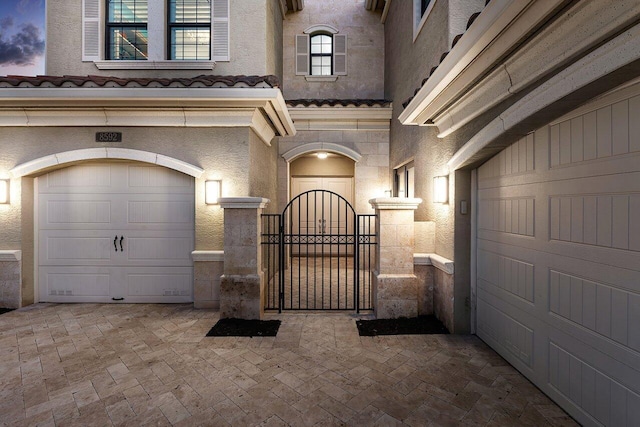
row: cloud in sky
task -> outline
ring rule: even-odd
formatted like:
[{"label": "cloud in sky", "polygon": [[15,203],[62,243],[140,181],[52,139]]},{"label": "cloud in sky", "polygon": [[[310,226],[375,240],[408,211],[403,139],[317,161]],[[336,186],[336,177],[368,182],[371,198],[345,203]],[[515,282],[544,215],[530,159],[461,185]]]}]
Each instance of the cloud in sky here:
[{"label": "cloud in sky", "polygon": [[34,64],[38,58],[44,54],[45,42],[41,35],[40,29],[31,23],[22,24],[18,32],[10,36],[6,36],[7,30],[13,26],[13,19],[10,15],[0,20],[0,65],[13,65],[24,66]]}]

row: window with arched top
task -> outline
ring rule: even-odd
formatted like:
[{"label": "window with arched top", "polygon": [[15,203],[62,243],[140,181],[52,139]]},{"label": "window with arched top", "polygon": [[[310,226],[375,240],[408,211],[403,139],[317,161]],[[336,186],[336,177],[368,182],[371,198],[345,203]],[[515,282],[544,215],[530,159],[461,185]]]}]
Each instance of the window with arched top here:
[{"label": "window with arched top", "polygon": [[305,34],[296,35],[296,75],[313,76],[338,76],[347,74],[347,36],[343,34],[338,34],[338,30],[328,25],[315,25],[304,31]]}]

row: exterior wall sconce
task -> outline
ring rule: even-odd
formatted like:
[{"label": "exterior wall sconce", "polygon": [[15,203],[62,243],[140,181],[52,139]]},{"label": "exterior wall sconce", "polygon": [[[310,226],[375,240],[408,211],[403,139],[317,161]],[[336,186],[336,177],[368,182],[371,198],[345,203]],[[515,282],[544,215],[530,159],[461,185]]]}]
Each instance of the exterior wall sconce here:
[{"label": "exterior wall sconce", "polygon": [[209,180],[205,182],[205,203],[208,205],[213,205],[218,204],[218,201],[221,195],[221,180]]},{"label": "exterior wall sconce", "polygon": [[318,159],[326,159],[328,157],[328,153],[326,152],[319,152],[316,154]]},{"label": "exterior wall sconce", "polygon": [[433,200],[434,203],[444,203],[442,204],[448,203],[448,176],[434,176]]},{"label": "exterior wall sconce", "polygon": [[9,202],[9,188],[10,188],[9,184],[9,180],[0,180],[0,204],[8,204]]}]

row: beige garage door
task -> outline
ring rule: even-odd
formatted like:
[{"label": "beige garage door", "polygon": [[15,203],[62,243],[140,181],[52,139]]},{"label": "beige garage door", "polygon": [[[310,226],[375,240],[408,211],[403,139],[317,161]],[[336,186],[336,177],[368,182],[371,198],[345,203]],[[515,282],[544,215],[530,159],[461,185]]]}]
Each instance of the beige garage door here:
[{"label": "beige garage door", "polygon": [[512,145],[478,169],[477,300],[477,334],[584,425],[640,426],[640,95],[638,88],[630,88],[596,101]]},{"label": "beige garage door", "polygon": [[59,302],[192,302],[192,284],[193,266],[191,258],[194,242],[194,181],[192,177],[164,168],[150,165],[126,163],[99,163],[74,166],[55,171],[38,178],[38,277],[40,301]]}]

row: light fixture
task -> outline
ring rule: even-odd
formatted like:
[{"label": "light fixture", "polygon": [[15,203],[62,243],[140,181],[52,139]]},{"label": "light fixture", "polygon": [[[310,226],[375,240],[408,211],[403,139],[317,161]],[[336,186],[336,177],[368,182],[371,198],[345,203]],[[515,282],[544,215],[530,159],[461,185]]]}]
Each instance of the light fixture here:
[{"label": "light fixture", "polygon": [[9,180],[0,180],[0,204],[8,204],[9,202]]},{"label": "light fixture", "polygon": [[319,160],[320,159],[326,159],[328,157],[328,153],[326,152],[317,152],[317,154],[316,154]]},{"label": "light fixture", "polygon": [[208,205],[218,204],[218,201],[221,195],[221,180],[209,180],[205,182],[205,203]]},{"label": "light fixture", "polygon": [[448,203],[448,176],[434,176],[433,199],[433,203]]}]

